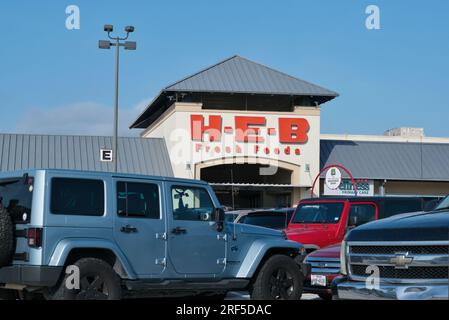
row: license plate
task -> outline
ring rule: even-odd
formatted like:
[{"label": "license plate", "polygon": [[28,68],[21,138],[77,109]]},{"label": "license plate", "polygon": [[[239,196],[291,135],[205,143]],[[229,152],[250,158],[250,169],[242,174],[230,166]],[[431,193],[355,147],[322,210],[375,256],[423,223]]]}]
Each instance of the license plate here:
[{"label": "license plate", "polygon": [[314,286],[321,286],[325,287],[327,285],[326,276],[322,275],[313,275],[312,273],[311,278],[311,285]]}]

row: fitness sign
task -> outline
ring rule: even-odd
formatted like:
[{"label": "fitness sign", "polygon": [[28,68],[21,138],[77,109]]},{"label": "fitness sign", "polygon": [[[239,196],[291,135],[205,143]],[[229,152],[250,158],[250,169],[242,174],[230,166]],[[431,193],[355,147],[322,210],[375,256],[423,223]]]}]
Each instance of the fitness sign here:
[{"label": "fitness sign", "polygon": [[[332,166],[327,169],[325,176],[323,194],[330,196],[353,196],[357,195],[372,196],[374,195],[374,181],[366,179],[354,179],[354,180],[342,178],[342,173],[339,167]],[[354,185],[355,186],[357,190],[355,190]]]}]

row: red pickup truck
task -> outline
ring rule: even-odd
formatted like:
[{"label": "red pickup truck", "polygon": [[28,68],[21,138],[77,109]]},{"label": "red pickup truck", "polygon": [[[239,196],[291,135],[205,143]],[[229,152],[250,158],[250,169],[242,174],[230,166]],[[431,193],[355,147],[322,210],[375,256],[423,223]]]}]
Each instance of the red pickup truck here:
[{"label": "red pickup truck", "polygon": [[322,198],[308,199],[300,202],[286,231],[289,239],[303,243],[310,253],[304,260],[312,266],[311,274],[305,279],[304,292],[317,294],[324,299],[332,299],[330,287],[332,281],[340,272],[340,244],[347,231],[364,223],[402,213],[420,211],[429,211],[433,209],[440,199],[433,197],[354,197],[350,198]]}]

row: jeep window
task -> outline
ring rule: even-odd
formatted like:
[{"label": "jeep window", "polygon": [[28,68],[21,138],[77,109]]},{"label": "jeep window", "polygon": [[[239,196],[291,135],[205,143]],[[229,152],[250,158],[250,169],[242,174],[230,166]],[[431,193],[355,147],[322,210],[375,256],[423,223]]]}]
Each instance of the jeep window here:
[{"label": "jeep window", "polygon": [[202,188],[179,186],[172,187],[173,220],[205,221],[213,221],[213,216],[214,206],[209,194],[206,189]]},{"label": "jeep window", "polygon": [[117,215],[123,217],[131,217],[155,219],[160,219],[160,211],[159,188],[157,184],[126,182],[117,182]]},{"label": "jeep window", "polygon": [[344,206],[344,204],[340,202],[324,202],[322,203],[300,204],[297,209],[292,221],[292,223],[308,223],[323,224],[321,223],[330,224],[335,224],[339,222]]},{"label": "jeep window", "polygon": [[105,195],[104,184],[102,180],[77,179],[69,178],[53,178],[51,182],[51,200],[50,209],[53,214],[66,215],[99,216],[104,215],[105,200]]},{"label": "jeep window", "polygon": [[352,204],[350,208],[348,221],[351,222],[351,221],[355,224],[352,226],[359,226],[366,223],[373,221],[376,219],[376,209],[374,205],[370,204]]},{"label": "jeep window", "polygon": [[30,219],[32,203],[32,191],[33,189],[31,184],[26,184],[20,179],[9,179],[0,181],[0,200],[1,204],[5,207],[11,216],[12,220],[16,223],[28,223]]}]

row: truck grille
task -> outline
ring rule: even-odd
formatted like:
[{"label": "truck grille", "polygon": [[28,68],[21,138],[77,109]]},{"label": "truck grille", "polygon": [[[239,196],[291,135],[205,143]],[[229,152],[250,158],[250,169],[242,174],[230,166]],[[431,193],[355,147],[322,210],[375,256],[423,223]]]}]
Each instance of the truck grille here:
[{"label": "truck grille", "polygon": [[449,254],[449,247],[444,245],[434,246],[352,246],[350,253],[359,254],[394,254],[397,252],[408,252],[411,254]]},{"label": "truck grille", "polygon": [[382,242],[372,243],[366,242],[348,243],[347,252],[347,257],[349,276],[355,280],[362,281],[372,274],[372,269],[368,269],[369,265],[377,267],[379,271],[380,281],[395,282],[414,282],[418,281],[427,282],[447,282],[449,278],[449,242],[443,242],[413,242],[408,243]]},{"label": "truck grille", "polygon": [[340,259],[338,258],[331,258],[311,257],[307,257],[305,262],[310,264],[312,269],[312,271],[311,269],[312,274],[336,274],[340,273]]},{"label": "truck grille", "polygon": [[[411,267],[407,269],[396,269],[395,267],[387,266],[379,266],[380,278],[391,279],[448,279],[449,271],[449,267]],[[367,275],[366,271],[368,266],[362,265],[352,265],[352,274],[357,276],[366,277]]]}]

